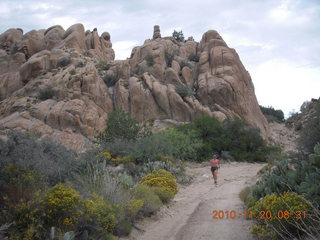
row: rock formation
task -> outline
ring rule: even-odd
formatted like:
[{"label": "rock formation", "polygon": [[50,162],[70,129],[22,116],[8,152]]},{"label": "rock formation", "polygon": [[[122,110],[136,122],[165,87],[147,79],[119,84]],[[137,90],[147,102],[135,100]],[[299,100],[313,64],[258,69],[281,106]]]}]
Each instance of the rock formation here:
[{"label": "rock formation", "polygon": [[219,34],[212,30],[205,33],[199,44],[191,38],[186,41],[180,42],[171,37],[161,37],[159,25],[154,27],[153,40],[146,40],[143,46],[133,48],[130,60],[115,61],[109,33],[105,32],[99,36],[97,30],[85,31],[83,24],[75,24],[65,31],[61,26],[53,26],[46,30],[33,31],[23,34],[22,29],[10,29],[0,35],[0,126],[33,132],[51,137],[78,151],[82,151],[98,132],[104,128],[107,116],[116,107],[122,108],[141,121],[170,119],[176,122],[187,122],[199,115],[206,114],[222,120],[232,117],[240,117],[251,125],[260,129],[263,137],[267,139],[269,132],[267,122],[261,112],[255,96],[254,89],[250,76],[242,64],[235,50],[228,47]]},{"label": "rock formation", "polygon": [[154,28],[153,36],[153,40],[158,39],[156,38],[161,38],[160,28],[159,25],[155,25]]}]

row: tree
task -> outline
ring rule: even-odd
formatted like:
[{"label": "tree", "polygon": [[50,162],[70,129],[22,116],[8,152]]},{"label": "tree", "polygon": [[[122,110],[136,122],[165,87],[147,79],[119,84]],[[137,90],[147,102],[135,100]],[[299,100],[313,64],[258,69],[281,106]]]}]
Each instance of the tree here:
[{"label": "tree", "polygon": [[115,111],[111,113],[106,121],[106,127],[104,131],[99,134],[97,138],[101,142],[113,142],[117,139],[121,139],[127,141],[135,140],[136,139],[141,135],[145,135],[145,128],[139,124],[139,123],[136,119],[131,117],[128,113],[121,109],[116,109]]},{"label": "tree", "polygon": [[184,41],[184,36],[182,31],[179,31],[179,32],[175,30],[174,31],[172,34],[172,37],[176,39],[176,40],[181,42]]}]

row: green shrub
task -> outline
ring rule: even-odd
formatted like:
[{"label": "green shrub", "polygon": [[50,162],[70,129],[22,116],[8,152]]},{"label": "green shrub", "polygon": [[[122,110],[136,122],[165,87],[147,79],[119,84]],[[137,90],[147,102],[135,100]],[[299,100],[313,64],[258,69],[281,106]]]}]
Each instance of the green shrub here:
[{"label": "green shrub", "polygon": [[97,136],[98,140],[103,143],[104,142],[112,142],[116,140],[117,139],[121,139],[126,140],[128,141],[137,139],[139,136],[143,131],[143,127],[139,125],[138,121],[134,118],[132,118],[129,114],[125,112],[121,109],[116,109],[116,110],[109,114],[108,118],[106,121],[106,127],[104,131]]},{"label": "green shrub", "polygon": [[279,122],[283,122],[284,120],[284,114],[282,110],[276,110],[272,107],[271,106],[267,107],[260,106],[260,109],[265,116],[267,118],[268,122],[274,122],[272,121]]},{"label": "green shrub", "polygon": [[300,132],[300,136],[298,140],[299,144],[302,148],[308,154],[312,153],[314,146],[318,143],[320,143],[320,102],[319,102],[315,104],[314,108],[314,112],[310,114],[303,126]]},{"label": "green shrub", "polygon": [[184,67],[188,67],[191,68],[192,67],[190,63],[186,61],[184,61],[184,60],[180,62],[180,66],[182,70]]},{"label": "green shrub", "polygon": [[307,220],[307,217],[305,217],[308,213],[310,208],[308,203],[303,199],[303,197],[293,192],[284,192],[278,196],[274,194],[268,195],[261,200],[255,203],[248,211],[252,211],[254,219],[258,219],[259,224],[266,227],[261,229],[257,228],[253,228],[255,234],[263,239],[267,236],[263,236],[265,228],[276,234],[272,234],[275,235],[288,237],[291,236],[299,236],[300,229],[297,227]]},{"label": "green shrub", "polygon": [[172,67],[172,62],[174,58],[174,53],[171,53],[166,51],[165,54],[165,60],[168,67]]},{"label": "green shrub", "polygon": [[[196,161],[199,159],[198,156],[199,151],[203,148],[203,144],[202,140],[198,138],[198,134],[196,131],[192,130],[185,132],[180,131],[172,128],[173,129],[169,129],[159,132],[159,135],[161,135],[165,137],[167,142],[171,147],[171,151],[170,156],[171,154],[174,158],[183,160],[192,161]],[[163,155],[169,155],[168,153],[163,153]]]},{"label": "green shrub", "polygon": [[173,194],[173,197],[177,192],[177,185],[176,180],[171,173],[163,169],[159,169],[161,170],[156,170],[142,178],[140,182],[140,184],[158,188],[162,188],[167,191]]},{"label": "green shrub", "polygon": [[111,87],[115,85],[116,83],[120,78],[120,70],[118,67],[116,71],[114,74],[104,74],[102,78],[103,78],[104,81],[107,86],[107,87]]},{"label": "green shrub", "polygon": [[138,184],[134,189],[134,198],[143,201],[143,205],[139,212],[140,215],[145,216],[149,216],[156,212],[162,205],[162,203],[158,196],[156,195],[152,189],[153,188],[147,187],[149,186]]},{"label": "green shrub", "polygon": [[181,84],[179,86],[178,84],[175,88],[176,92],[183,98],[188,97],[193,95],[192,90],[189,86]]},{"label": "green shrub", "polygon": [[153,162],[159,159],[160,155],[171,155],[172,151],[172,147],[168,141],[168,140],[167,136],[160,134],[152,134],[152,135],[139,139],[134,145],[132,150],[130,154],[137,164],[140,164],[149,162]]},{"label": "green shrub", "polygon": [[145,57],[145,59],[147,63],[147,64],[149,67],[153,66],[155,62],[154,63],[154,59],[153,54],[152,56],[149,52]]},{"label": "green shrub", "polygon": [[65,58],[63,58],[58,61],[58,67],[63,67],[67,66],[71,63],[71,59],[67,57]]},{"label": "green shrub", "polygon": [[175,30],[174,31],[172,34],[172,37],[178,41],[180,42],[184,41],[184,36],[182,31],[179,31],[179,32]]},{"label": "green shrub", "polygon": [[249,207],[249,208],[253,206],[255,202],[255,200],[252,195],[252,192],[251,187],[245,187],[239,194],[239,198],[244,202],[247,207]]},{"label": "green shrub", "polygon": [[191,53],[188,58],[190,60],[188,61],[199,62],[200,57],[197,55],[193,53]]},{"label": "green shrub", "polygon": [[2,175],[2,171],[7,164],[13,164],[19,168],[28,169],[32,169],[34,170],[43,176],[45,182],[47,182],[51,185],[54,185],[64,180],[69,177],[75,172],[77,172],[80,166],[80,162],[76,161],[76,157],[75,153],[61,145],[47,138],[37,139],[29,134],[17,131],[7,130],[7,140],[0,139],[0,158],[2,159],[0,162],[0,180]]},{"label": "green shrub", "polygon": [[37,97],[41,100],[43,101],[48,99],[52,99],[54,95],[54,91],[51,85],[47,85],[42,89],[40,89]]},{"label": "green shrub", "polygon": [[99,71],[106,71],[110,69],[111,65],[109,64],[105,61],[100,61],[96,63],[96,67],[98,70]]}]

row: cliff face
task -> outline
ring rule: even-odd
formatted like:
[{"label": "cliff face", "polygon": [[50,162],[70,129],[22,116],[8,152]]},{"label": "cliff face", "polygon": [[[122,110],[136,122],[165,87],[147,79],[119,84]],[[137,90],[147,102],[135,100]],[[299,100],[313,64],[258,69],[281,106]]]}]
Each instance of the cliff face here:
[{"label": "cliff face", "polygon": [[269,132],[268,125],[259,108],[251,79],[234,49],[229,48],[218,33],[212,30],[205,33],[199,44],[193,40],[179,41],[171,37],[161,38],[160,28],[156,25],[152,40],[146,40],[142,46],[133,49],[130,59],[115,62],[109,33],[105,32],[99,36],[96,30],[85,32],[83,24],[75,24],[65,31],[61,26],[54,26],[46,30],[33,31],[23,34],[22,29],[10,29],[0,35],[0,126],[14,129],[18,128],[44,135],[48,135],[78,151],[82,151],[99,130],[104,129],[106,117],[114,108],[121,107],[133,116],[143,121],[151,119],[170,119],[182,122],[190,121],[197,115],[205,114],[216,117],[221,120],[236,116],[242,118],[252,126],[259,128],[263,137],[267,139]]}]

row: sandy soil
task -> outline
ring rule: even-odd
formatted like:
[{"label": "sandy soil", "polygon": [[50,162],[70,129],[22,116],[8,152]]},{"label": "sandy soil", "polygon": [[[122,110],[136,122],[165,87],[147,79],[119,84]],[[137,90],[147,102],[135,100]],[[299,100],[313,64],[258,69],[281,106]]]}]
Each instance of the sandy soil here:
[{"label": "sandy soil", "polygon": [[[254,223],[250,220],[244,220],[241,214],[244,209],[243,203],[239,198],[239,193],[245,186],[252,185],[256,180],[258,170],[262,168],[264,164],[236,163],[223,164],[218,174],[218,186],[214,186],[210,170],[208,166],[202,166],[198,165],[187,169],[188,174],[195,176],[195,181],[190,185],[186,187],[180,187],[179,191],[172,202],[168,206],[164,206],[155,216],[146,219],[135,225],[138,227],[134,229],[129,237],[121,239],[132,240],[251,240],[253,238],[249,231],[250,225]],[[212,219],[212,210],[236,211],[237,215],[236,219]]]}]

